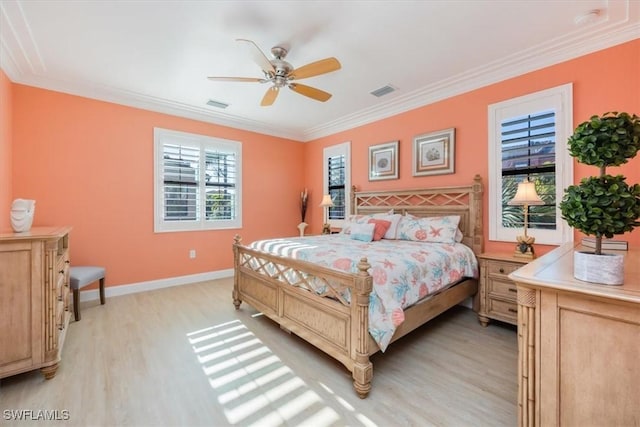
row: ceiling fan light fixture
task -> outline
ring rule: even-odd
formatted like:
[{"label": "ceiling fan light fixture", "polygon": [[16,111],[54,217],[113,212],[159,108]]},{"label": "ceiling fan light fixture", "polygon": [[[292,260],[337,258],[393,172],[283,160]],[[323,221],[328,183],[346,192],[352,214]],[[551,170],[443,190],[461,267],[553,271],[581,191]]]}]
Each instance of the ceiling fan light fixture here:
[{"label": "ceiling fan light fixture", "polygon": [[398,89],[391,85],[386,85],[382,87],[371,92],[369,93],[377,97],[381,97],[393,92]]},{"label": "ceiling fan light fixture", "polygon": [[207,105],[218,108],[225,109],[230,105],[219,101],[211,100],[211,99],[207,101],[206,105]]},{"label": "ceiling fan light fixture", "polygon": [[[214,81],[271,83],[272,85],[265,94],[260,104],[262,106],[269,106],[274,103],[281,87],[287,87],[297,93],[320,102],[325,102],[333,96],[329,93],[310,86],[292,83],[292,81],[321,75],[339,70],[341,66],[340,62],[334,57],[330,57],[310,63],[296,69],[291,64],[284,60],[287,54],[287,49],[281,46],[275,46],[270,50],[275,59],[269,60],[253,41],[246,39],[236,39],[247,47],[253,59],[261,68],[264,78],[237,77],[222,77],[212,76],[207,79]],[[218,101],[209,101],[215,103],[210,105],[223,108]]]}]

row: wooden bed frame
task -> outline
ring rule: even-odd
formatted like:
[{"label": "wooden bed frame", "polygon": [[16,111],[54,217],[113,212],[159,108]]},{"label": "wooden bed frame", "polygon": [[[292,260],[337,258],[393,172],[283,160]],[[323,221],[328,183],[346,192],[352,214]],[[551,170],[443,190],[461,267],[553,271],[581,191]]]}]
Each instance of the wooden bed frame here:
[{"label": "wooden bed frame", "polygon": [[[369,334],[369,295],[372,289],[372,277],[366,272],[370,267],[365,257],[360,260],[357,273],[341,272],[307,262],[263,253],[242,245],[237,235],[233,244],[234,258],[234,276],[233,303],[238,310],[242,301],[246,302],[279,324],[284,329],[294,333],[341,362],[353,375],[355,392],[364,399],[371,389],[373,368],[369,357],[380,349]],[[352,191],[352,214],[371,214],[389,211],[420,216],[460,215],[460,229],[464,236],[462,242],[471,248],[476,255],[481,254],[483,242],[482,221],[482,185],[480,176],[476,175],[472,184],[468,186],[447,187],[418,190],[363,192]],[[477,279],[467,279],[405,310],[405,320],[394,333],[391,342],[395,341],[433,318],[477,293]],[[313,280],[322,280],[327,286],[327,294],[319,295],[309,290],[307,284]],[[351,304],[344,300],[339,292],[347,286],[351,290]],[[474,310],[478,304],[474,298]]]}]

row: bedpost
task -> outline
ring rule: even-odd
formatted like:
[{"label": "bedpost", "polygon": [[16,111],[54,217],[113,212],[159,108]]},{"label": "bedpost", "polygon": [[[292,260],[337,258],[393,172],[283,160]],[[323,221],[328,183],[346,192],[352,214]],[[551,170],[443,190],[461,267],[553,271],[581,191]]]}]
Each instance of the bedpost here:
[{"label": "bedpost", "polygon": [[238,288],[238,272],[240,267],[239,256],[239,246],[242,239],[238,233],[234,237],[233,249],[234,257],[234,267],[233,290],[232,294],[234,307],[237,311],[239,309],[242,301],[240,300]]},{"label": "bedpost", "polygon": [[[352,185],[351,189],[350,200],[350,214],[354,215],[354,214],[358,213],[356,211],[356,191],[357,189],[355,185]],[[346,217],[345,220],[347,219]]]},{"label": "bedpost", "polygon": [[353,384],[356,392],[360,398],[365,398],[369,393],[371,389],[371,383],[373,371],[372,364],[369,359],[369,350],[368,346],[369,340],[369,318],[368,314],[369,310],[369,296],[372,290],[372,278],[368,272],[371,267],[366,258],[362,258],[357,266],[358,270],[355,288],[355,298],[351,300],[352,356],[354,363],[352,374],[354,380]]},{"label": "bedpost", "polygon": [[474,238],[472,243],[473,247],[472,248],[475,254],[478,255],[482,253],[484,241],[483,230],[483,218],[482,214],[483,192],[482,177],[478,174],[474,176],[474,181],[472,185],[472,193],[470,203],[470,213],[474,219],[474,228],[473,232]]}]

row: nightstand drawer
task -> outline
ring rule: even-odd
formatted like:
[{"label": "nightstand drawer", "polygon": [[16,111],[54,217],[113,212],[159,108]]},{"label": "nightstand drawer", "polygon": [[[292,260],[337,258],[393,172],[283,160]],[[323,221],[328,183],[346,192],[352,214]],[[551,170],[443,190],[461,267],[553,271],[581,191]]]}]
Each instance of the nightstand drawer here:
[{"label": "nightstand drawer", "polygon": [[517,302],[510,302],[489,298],[489,314],[497,317],[511,320],[515,324],[517,321]]},{"label": "nightstand drawer", "polygon": [[527,260],[515,259],[512,254],[485,253],[478,256],[480,263],[480,275],[478,297],[478,317],[481,324],[485,326],[489,323],[490,319],[494,319],[513,324],[517,324],[517,288],[514,282],[508,276],[515,271],[527,264]]},{"label": "nightstand drawer", "polygon": [[517,288],[514,282],[510,281],[504,281],[496,279],[489,279],[489,290],[490,296],[499,296],[507,299],[515,303],[517,300]]},{"label": "nightstand drawer", "polygon": [[522,267],[522,264],[512,264],[507,262],[493,261],[487,263],[487,268],[489,275],[494,276],[502,276],[506,280],[508,280],[507,276],[514,271]]}]

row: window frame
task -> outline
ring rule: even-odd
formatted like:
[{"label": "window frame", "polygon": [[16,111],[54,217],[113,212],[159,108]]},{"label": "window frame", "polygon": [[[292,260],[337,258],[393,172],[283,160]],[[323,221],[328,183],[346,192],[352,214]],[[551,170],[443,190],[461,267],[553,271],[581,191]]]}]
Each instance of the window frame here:
[{"label": "window frame", "polygon": [[573,130],[573,109],[572,102],[573,98],[572,83],[563,85],[492,104],[488,106],[489,176],[489,241],[515,242],[517,236],[522,234],[523,228],[510,228],[502,226],[502,152],[501,125],[504,120],[518,116],[523,116],[545,110],[554,109],[556,118],[555,135],[555,166],[556,186],[555,190],[556,204],[556,230],[529,229],[527,233],[536,238],[536,243],[542,244],[557,245],[573,241],[573,232],[566,222],[562,219],[559,204],[563,197],[565,188],[573,183],[573,160],[569,155],[567,142]]},{"label": "window frame", "polygon": [[[202,135],[160,128],[154,128],[154,233],[212,230],[231,229],[242,228],[242,142]],[[164,145],[168,143],[193,147],[197,147],[201,152],[199,159],[200,164],[198,182],[201,199],[199,203],[200,208],[199,219],[192,220],[170,221],[165,220],[164,203]],[[236,176],[235,189],[236,193],[235,208],[236,215],[234,219],[224,220],[207,220],[205,212],[206,208],[206,190],[205,167],[206,157],[203,153],[205,149],[235,153],[236,159]]]},{"label": "window frame", "polygon": [[[339,228],[343,226],[347,219],[351,214],[351,155],[351,145],[350,140],[346,142],[323,148],[323,195],[328,194],[328,182],[329,178],[328,163],[329,158],[334,156],[345,155],[345,219],[328,219],[328,223],[333,227]],[[324,212],[322,212],[322,217],[324,221]]]}]

